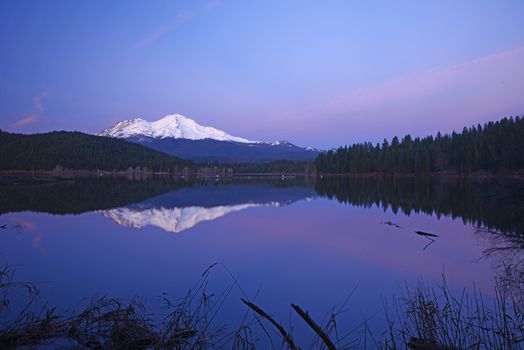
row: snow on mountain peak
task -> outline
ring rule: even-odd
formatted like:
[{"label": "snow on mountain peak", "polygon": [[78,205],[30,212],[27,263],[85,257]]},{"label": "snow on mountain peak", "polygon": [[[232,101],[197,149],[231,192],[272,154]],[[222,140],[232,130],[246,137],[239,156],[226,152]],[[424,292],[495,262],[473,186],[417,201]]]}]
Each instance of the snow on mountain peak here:
[{"label": "snow on mountain peak", "polygon": [[242,138],[233,136],[225,132],[215,128],[207,126],[203,126],[191,119],[179,114],[168,115],[163,118],[156,121],[150,122],[140,118],[121,121],[109,128],[102,131],[97,135],[119,138],[127,138],[135,136],[143,136],[155,138],[165,138],[169,137],[195,140],[210,139],[222,141],[231,141],[243,143],[257,143],[257,141],[252,141]]}]

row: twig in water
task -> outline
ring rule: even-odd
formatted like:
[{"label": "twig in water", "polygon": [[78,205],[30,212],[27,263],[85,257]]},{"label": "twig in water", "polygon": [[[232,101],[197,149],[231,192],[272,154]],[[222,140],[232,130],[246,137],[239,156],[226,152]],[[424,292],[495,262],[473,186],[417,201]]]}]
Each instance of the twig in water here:
[{"label": "twig in water", "polygon": [[309,315],[308,313],[301,309],[298,305],[294,304],[291,304],[292,307],[305,321],[322,340],[329,350],[336,350],[336,347],[332,342],[327,335],[316,323]]},{"label": "twig in water", "polygon": [[276,327],[281,334],[284,339],[284,340],[288,345],[290,349],[294,350],[298,350],[297,346],[294,343],[292,338],[281,325],[270,316],[263,310],[256,305],[242,298],[242,302],[262,317],[266,319]]},{"label": "twig in water", "polygon": [[422,231],[415,231],[415,233],[422,236],[431,237],[439,237],[439,236],[435,234],[429,233]]},{"label": "twig in water", "polygon": [[423,250],[427,250],[425,249],[427,248],[435,242],[435,240],[428,237],[426,237],[429,241],[430,239],[430,242],[424,246]]}]

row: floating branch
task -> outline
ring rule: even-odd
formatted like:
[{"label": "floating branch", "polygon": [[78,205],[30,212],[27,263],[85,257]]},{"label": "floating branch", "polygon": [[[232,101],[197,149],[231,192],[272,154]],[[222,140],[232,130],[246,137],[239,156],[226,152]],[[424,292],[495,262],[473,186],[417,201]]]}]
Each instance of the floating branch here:
[{"label": "floating branch", "polygon": [[422,236],[431,237],[439,237],[439,236],[435,234],[429,233],[422,231],[415,231],[415,233]]},{"label": "floating branch", "polygon": [[281,334],[284,340],[288,345],[290,349],[294,350],[298,350],[297,346],[293,342],[292,338],[281,325],[270,316],[263,310],[253,303],[250,302],[242,298],[242,302],[245,304],[259,315],[264,318],[266,319],[276,327]]},{"label": "floating branch", "polygon": [[336,350],[336,347],[329,338],[327,334],[323,331],[309,315],[308,313],[301,309],[298,305],[292,304],[291,305],[292,307],[305,321],[322,340],[329,350]]}]

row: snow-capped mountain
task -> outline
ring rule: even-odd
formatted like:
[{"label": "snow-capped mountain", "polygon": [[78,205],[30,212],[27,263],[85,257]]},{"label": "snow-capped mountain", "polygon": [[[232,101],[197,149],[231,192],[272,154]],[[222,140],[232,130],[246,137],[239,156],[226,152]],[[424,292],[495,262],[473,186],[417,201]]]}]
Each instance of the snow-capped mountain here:
[{"label": "snow-capped mountain", "polygon": [[233,136],[225,132],[212,127],[200,125],[191,119],[179,114],[168,115],[163,118],[153,122],[150,122],[140,118],[121,121],[109,128],[102,131],[97,135],[119,138],[128,138],[138,136],[142,136],[154,138],[171,138],[197,140],[209,139],[221,141],[228,141],[244,143],[256,143],[256,141],[252,141],[239,137]]},{"label": "snow-capped mountain", "polygon": [[318,153],[317,149],[300,147],[287,141],[265,142],[249,140],[245,138],[234,136],[213,127],[201,125],[191,119],[179,114],[173,114],[152,122],[139,118],[121,121],[97,134],[97,135],[124,139],[167,153],[190,160],[211,162],[216,161],[224,163],[237,162],[256,162],[276,160],[286,160],[301,161],[314,159]]}]

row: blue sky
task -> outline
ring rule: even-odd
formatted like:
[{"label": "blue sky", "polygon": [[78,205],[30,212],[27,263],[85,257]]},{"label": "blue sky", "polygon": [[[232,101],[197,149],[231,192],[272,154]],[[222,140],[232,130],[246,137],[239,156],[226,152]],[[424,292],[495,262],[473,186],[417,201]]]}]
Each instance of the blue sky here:
[{"label": "blue sky", "polygon": [[367,140],[375,141],[407,133],[418,135],[460,129],[464,126],[524,113],[524,1],[234,1],[47,1],[3,0],[0,4],[0,128],[23,133],[57,130],[76,130],[95,133],[119,120],[138,117],[153,121],[169,113],[183,114],[205,125],[211,125],[242,137],[264,140],[286,139],[298,144],[327,147]]}]

